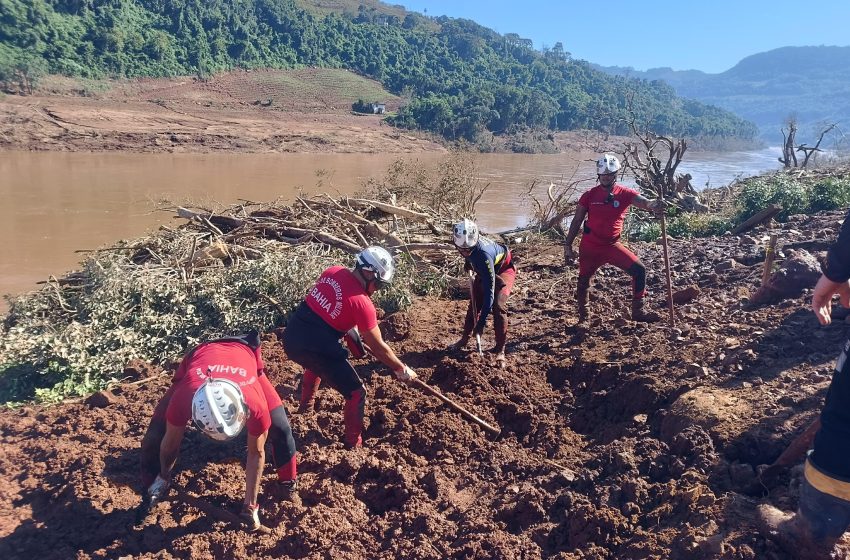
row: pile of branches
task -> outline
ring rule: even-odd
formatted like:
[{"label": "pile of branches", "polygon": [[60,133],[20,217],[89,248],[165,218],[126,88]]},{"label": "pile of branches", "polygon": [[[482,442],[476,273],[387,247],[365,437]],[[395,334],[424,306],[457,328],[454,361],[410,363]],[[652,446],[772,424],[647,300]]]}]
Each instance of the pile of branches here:
[{"label": "pile of branches", "polygon": [[[406,253],[422,266],[438,269],[444,266],[453,249],[449,242],[451,217],[444,217],[418,207],[404,207],[375,200],[343,197],[336,199],[324,194],[313,197],[298,197],[293,205],[244,203],[216,212],[206,209],[178,207],[174,209],[179,217],[189,221],[182,227],[196,231],[198,243],[180,265],[190,273],[198,266],[204,266],[215,260],[227,264],[233,260],[257,258],[270,242],[297,245],[316,243],[335,248],[352,255],[371,245],[381,245],[393,254]],[[140,262],[157,256],[146,247],[140,249],[136,257]]]}]

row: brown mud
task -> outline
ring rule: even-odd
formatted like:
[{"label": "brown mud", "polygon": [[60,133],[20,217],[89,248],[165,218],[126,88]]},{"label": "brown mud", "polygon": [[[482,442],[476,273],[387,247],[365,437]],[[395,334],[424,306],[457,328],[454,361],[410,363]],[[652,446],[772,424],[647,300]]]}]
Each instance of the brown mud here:
[{"label": "brown mud", "polygon": [[[75,80],[52,76],[33,96],[0,95],[0,149],[30,151],[149,152],[202,153],[208,152],[395,153],[443,151],[444,147],[429,136],[388,126],[381,115],[356,115],[351,112],[351,93],[329,82],[334,75],[315,69],[287,71],[269,70],[236,71],[201,80],[189,77],[178,79],[143,79],[102,82],[89,90]],[[387,110],[397,110],[400,101],[387,93]],[[380,84],[357,77],[359,87],[368,82],[373,85],[370,91],[381,92]],[[339,71],[341,80],[349,74]]]},{"label": "brown mud", "polygon": [[[820,409],[836,356],[847,335],[844,321],[822,329],[809,309],[807,293],[752,309],[745,304],[760,282],[766,232],[763,228],[745,236],[671,242],[672,269],[679,299],[677,328],[629,321],[628,277],[606,267],[594,280],[591,324],[583,336],[573,330],[575,269],[563,267],[560,246],[515,246],[520,271],[511,301],[511,330],[506,367],[500,371],[488,357],[444,351],[459,336],[464,300],[425,300],[383,321],[386,337],[421,378],[502,431],[493,439],[436,400],[397,381],[369,360],[357,363],[369,392],[364,449],[346,450],[342,444],[342,399],[330,389],[320,389],[315,412],[295,414],[299,369],[281,352],[276,333],[268,333],[264,346],[269,375],[288,407],[300,455],[298,500],[286,500],[267,466],[260,497],[263,522],[271,528],[270,534],[249,534],[181,502],[175,495],[139,519],[138,446],[154,406],[169,384],[167,375],[136,385],[126,384],[84,402],[0,412],[0,558],[231,558],[360,559],[364,558],[763,559],[787,560],[788,556],[755,531],[755,506],[767,502],[787,510],[795,508],[799,470],[793,470],[772,489],[757,485],[755,466],[772,462]],[[227,510],[238,510],[244,490],[244,442],[218,446],[190,429],[178,460],[175,482],[188,493]],[[776,230],[782,243],[801,242],[822,258],[824,243],[805,244],[808,239],[833,240],[844,214],[836,212],[794,219]],[[632,244],[648,268],[652,306],[663,314],[663,261],[660,244]],[[161,371],[136,365],[125,373],[138,380]]]}]

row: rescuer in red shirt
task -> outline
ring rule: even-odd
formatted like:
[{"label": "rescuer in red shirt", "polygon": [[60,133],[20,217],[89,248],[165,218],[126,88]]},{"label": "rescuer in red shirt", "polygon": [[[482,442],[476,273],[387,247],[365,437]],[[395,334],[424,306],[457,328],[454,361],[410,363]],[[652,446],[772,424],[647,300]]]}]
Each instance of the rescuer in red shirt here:
[{"label": "rescuer in red shirt", "polygon": [[589,316],[587,304],[590,280],[595,272],[605,264],[611,264],[627,272],[632,278],[633,295],[632,304],[632,320],[644,322],[654,322],[660,319],[657,313],[644,311],[644,298],[646,294],[646,269],[637,257],[619,241],[625,217],[630,204],[655,213],[663,212],[664,204],[660,199],[648,200],[637,192],[616,182],[618,172],[621,168],[619,160],[613,154],[603,154],[597,162],[598,184],[580,197],[565,243],[564,253],[567,260],[575,259],[576,254],[572,247],[580,226],[584,224],[579,250],[579,274],[577,284],[578,324],[584,324]]},{"label": "rescuer in red shirt", "polygon": [[279,396],[264,373],[259,334],[254,330],[246,335],[215,340],[197,346],[183,358],[173,378],[171,386],[158,404],[141,444],[141,476],[149,505],[155,504],[166,496],[187,423],[191,420],[202,433],[217,441],[227,441],[237,437],[247,425],[246,492],[241,517],[252,530],[260,527],[258,497],[265,456],[264,446],[267,440],[272,443],[273,459],[279,482],[291,491],[295,491],[296,475],[296,449],[287,415]]},{"label": "rescuer in red shirt", "polygon": [[342,394],[345,400],[344,413],[345,445],[352,448],[361,446],[366,393],[363,383],[348,359],[350,350],[355,357],[362,357],[366,351],[363,341],[376,358],[391,369],[399,380],[406,381],[416,377],[415,373],[398,359],[390,347],[383,341],[371,295],[391,282],[394,272],[392,256],[382,247],[369,247],[358,253],[353,270],[339,265],[326,269],[287,323],[282,342],[288,357],[304,367],[299,413],[310,409],[313,397],[322,380]]}]

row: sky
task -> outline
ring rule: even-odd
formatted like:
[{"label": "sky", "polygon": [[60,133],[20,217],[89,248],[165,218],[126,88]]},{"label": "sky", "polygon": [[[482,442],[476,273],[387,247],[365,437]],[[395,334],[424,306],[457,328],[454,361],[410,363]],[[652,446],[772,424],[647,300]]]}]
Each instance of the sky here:
[{"label": "sky", "polygon": [[535,48],[550,47],[560,41],[572,57],[605,66],[629,66],[641,71],[658,67],[671,67],[676,70],[694,69],[709,73],[718,73],[729,69],[747,56],[785,46],[850,46],[850,0],[816,0],[811,3],[787,0],[680,0],[676,2],[611,0],[599,2],[589,0],[408,0],[400,1],[407,9],[436,17],[442,15],[473,20],[502,34],[513,33],[533,41]]}]

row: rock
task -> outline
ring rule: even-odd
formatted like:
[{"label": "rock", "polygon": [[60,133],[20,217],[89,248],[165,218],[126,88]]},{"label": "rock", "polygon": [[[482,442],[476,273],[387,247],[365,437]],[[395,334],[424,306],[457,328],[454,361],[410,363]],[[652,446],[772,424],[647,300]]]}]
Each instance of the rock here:
[{"label": "rock", "polygon": [[737,263],[732,258],[728,260],[724,260],[719,263],[714,267],[714,271],[718,273],[726,271],[732,270],[737,267]]},{"label": "rock", "polygon": [[108,390],[103,390],[88,397],[85,402],[92,408],[104,408],[116,403],[120,402],[124,399],[118,397]]},{"label": "rock", "polygon": [[699,287],[695,285],[692,285],[673,293],[673,300],[675,304],[680,305],[688,303],[697,298],[702,293]]},{"label": "rock", "polygon": [[799,295],[805,290],[814,286],[821,274],[820,264],[814,256],[806,250],[790,250],[785,261],[778,271],[771,276],[770,285],[784,297],[795,297]]},{"label": "rock", "polygon": [[699,426],[706,430],[728,433],[739,433],[740,429],[735,427],[741,417],[749,413],[750,405],[745,399],[740,398],[740,390],[711,387],[698,387],[679,396],[664,414],[660,427],[660,434],[662,441],[671,442],[675,436],[690,426]]}]

